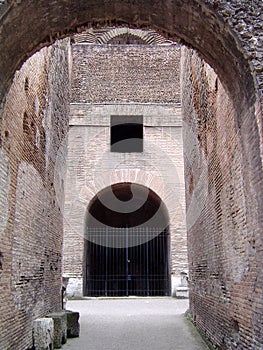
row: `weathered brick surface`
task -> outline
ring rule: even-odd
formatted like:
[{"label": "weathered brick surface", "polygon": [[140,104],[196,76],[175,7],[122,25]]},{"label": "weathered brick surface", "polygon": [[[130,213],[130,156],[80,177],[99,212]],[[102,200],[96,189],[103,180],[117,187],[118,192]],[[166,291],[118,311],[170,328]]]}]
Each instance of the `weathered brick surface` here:
[{"label": "weathered brick surface", "polygon": [[[184,190],[181,128],[175,127],[144,127],[144,153],[131,155],[111,153],[109,143],[110,138],[109,127],[87,126],[83,127],[75,126],[69,131],[69,146],[67,163],[68,171],[65,198],[65,225],[63,257],[63,270],[65,277],[82,278],[83,274],[83,259],[85,219],[88,206],[95,195],[106,187],[116,183],[130,182],[140,184],[148,187],[159,195],[168,209],[170,217],[171,251],[171,272],[179,278],[182,271],[187,270],[186,241],[186,236],[184,218]],[[162,154],[162,161],[159,159]]]},{"label": "weathered brick surface", "polygon": [[[186,3],[181,0],[171,2],[167,0],[161,1],[153,0],[118,1],[108,2],[101,0],[94,3],[81,0],[77,4],[67,0],[58,0],[49,4],[44,0],[37,1],[19,2],[8,1],[0,7],[0,15],[3,16],[1,35],[2,48],[1,53],[1,65],[0,70],[2,78],[2,97],[4,93],[6,84],[10,83],[14,71],[28,55],[42,46],[52,43],[55,39],[84,28],[83,23],[88,26],[105,25],[118,25],[124,23],[128,26],[141,26],[156,29],[170,37],[177,35],[191,45],[199,50],[208,61],[216,70],[223,82],[233,92],[235,88],[244,96],[249,96],[253,91],[253,78],[262,94],[262,73],[260,68],[261,64],[262,53],[260,49],[262,45],[262,28],[261,23],[262,17],[262,0],[247,1],[243,0],[191,0]],[[245,80],[247,87],[242,87]],[[230,76],[235,76],[234,81]],[[248,89],[248,95],[244,92]]]},{"label": "weathered brick surface", "polygon": [[[72,45],[73,62],[72,69],[72,97],[69,138],[68,136],[67,180],[65,188],[65,215],[63,261],[63,274],[70,278],[68,292],[82,295],[82,279],[84,271],[84,234],[87,209],[93,197],[108,186],[118,183],[129,182],[143,185],[156,192],[167,207],[170,218],[171,250],[170,259],[171,272],[180,284],[180,273],[188,269],[187,262],[185,220],[185,210],[182,147],[182,129],[180,99],[180,48],[173,46],[169,47],[129,46],[85,45],[85,43]],[[144,153],[127,154],[110,152],[110,115],[142,115],[144,127]],[[175,103],[170,103],[173,99]]]},{"label": "weathered brick surface", "polygon": [[[262,120],[262,85],[263,81],[262,64],[262,11],[263,4],[261,0],[248,1],[244,0],[191,0],[186,3],[181,0],[171,2],[167,0],[160,1],[144,0],[143,2],[138,0],[121,2],[116,0],[112,3],[102,0],[92,3],[82,0],[77,4],[67,0],[58,0],[51,3],[42,0],[37,2],[33,1],[25,2],[4,1],[0,8],[1,23],[0,38],[1,42],[0,61],[0,88],[1,96],[4,97],[9,86],[16,68],[18,68],[27,57],[41,47],[52,43],[58,38],[92,26],[115,25],[123,25],[153,28],[168,37],[173,38],[178,37],[199,51],[206,60],[215,70],[224,85],[233,98],[235,106],[244,110],[250,125],[252,125],[255,118],[255,107],[259,111],[258,120]],[[262,124],[259,122],[260,132],[261,156],[263,160]]]},{"label": "weathered brick surface", "polygon": [[[224,87],[230,92],[238,118],[237,124],[241,125],[240,134],[244,164],[242,170],[244,182],[241,184],[245,192],[248,230],[255,233],[255,264],[257,264],[256,280],[254,288],[258,306],[254,303],[252,321],[258,335],[262,326],[258,308],[261,304],[260,298],[262,291],[259,287],[262,282],[262,221],[262,187],[262,152],[260,160],[259,146],[263,150],[262,117],[262,25],[262,8],[263,4],[261,0],[221,0],[157,1],[150,0],[140,1],[115,1],[107,2],[103,0],[93,2],[82,0],[75,2],[67,0],[48,2],[44,0],[36,1],[2,1],[0,6],[1,22],[0,39],[1,43],[0,58],[0,76],[1,96],[5,96],[15,71],[25,59],[42,46],[50,44],[54,39],[80,29],[83,24],[101,26],[106,23],[153,27],[171,38],[176,35],[198,50],[219,75]],[[10,184],[9,195],[11,199],[7,226],[12,230],[15,200],[15,176],[10,177],[9,168],[16,174],[18,168],[14,162],[9,164],[3,151],[0,158],[4,160],[1,170],[5,177],[4,184]],[[10,285],[11,261],[11,237],[2,235],[7,248],[2,262],[5,269],[1,275],[1,296],[5,295],[6,287]],[[199,305],[195,303],[199,315],[201,315],[208,302],[201,299]],[[2,318],[12,320],[13,315],[7,305]],[[237,298],[231,301],[232,308],[240,308]],[[209,305],[212,311],[218,306],[213,300]],[[211,334],[218,339],[217,334],[218,328]],[[0,195],[5,202],[5,190]],[[246,313],[252,308],[244,308],[242,312]],[[213,313],[213,320],[221,314]],[[0,332],[1,336],[6,337],[6,332]],[[233,328],[237,330],[237,325],[233,321]],[[244,240],[250,245],[248,236]],[[251,342],[251,332],[247,336]],[[248,345],[244,348],[250,348],[254,345]],[[2,138],[4,130],[1,125]],[[244,283],[239,289],[243,291]],[[27,153],[32,153],[31,147]],[[189,184],[194,185],[192,179]],[[6,206],[4,201],[2,207]]]},{"label": "weathered brick surface", "polygon": [[[0,273],[1,282],[0,286],[1,300],[1,332],[0,349],[27,349],[32,347],[32,323],[34,319],[41,317],[50,312],[61,308],[61,258],[62,236],[62,208],[59,202],[54,189],[54,178],[61,181],[61,173],[55,174],[56,156],[61,143],[67,131],[68,119],[68,46],[67,42],[61,42],[50,48],[46,48],[26,62],[21,70],[17,72],[12,86],[8,95],[2,120],[1,145],[1,209],[1,233],[0,247],[2,266]],[[8,185],[11,189],[7,193]]]},{"label": "weathered brick surface", "polygon": [[[235,349],[262,349],[262,285],[261,276],[262,252],[259,233],[259,223],[257,198],[249,193],[250,184],[245,180],[246,162],[238,118],[236,111],[221,83],[211,68],[200,59],[193,51],[184,49],[182,62],[182,101],[183,119],[187,126],[186,131],[190,128],[197,137],[197,144],[192,143],[185,132],[185,164],[188,241],[190,295],[191,315],[198,328],[220,348]],[[191,216],[193,210],[202,207],[197,217]]]},{"label": "weathered brick surface", "polygon": [[173,47],[149,46],[115,45],[111,46],[105,45],[92,45],[78,44],[73,46],[73,65],[78,69],[73,69],[72,80],[72,102],[79,103],[87,102],[90,103],[112,102],[171,103],[180,102],[180,85],[178,84],[179,66],[177,63],[180,54],[180,50]]}]

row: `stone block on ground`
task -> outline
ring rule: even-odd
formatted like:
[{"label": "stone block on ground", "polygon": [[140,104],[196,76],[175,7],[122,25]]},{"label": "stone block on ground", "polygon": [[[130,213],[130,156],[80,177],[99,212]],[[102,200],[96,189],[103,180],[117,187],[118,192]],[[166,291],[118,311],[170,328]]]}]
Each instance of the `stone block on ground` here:
[{"label": "stone block on ground", "polygon": [[79,321],[79,312],[72,311],[68,310],[66,310],[67,316],[67,337],[70,338],[75,337],[79,337],[80,328]]},{"label": "stone block on ground", "polygon": [[67,315],[65,311],[58,311],[60,312],[55,312],[47,315],[47,317],[52,318],[54,323],[54,348],[61,348],[63,344],[65,344],[67,340]]},{"label": "stone block on ground", "polygon": [[38,318],[40,319],[36,319],[33,323],[33,335],[34,349],[37,350],[52,350],[54,349],[53,345],[54,339],[54,323],[52,318]]}]

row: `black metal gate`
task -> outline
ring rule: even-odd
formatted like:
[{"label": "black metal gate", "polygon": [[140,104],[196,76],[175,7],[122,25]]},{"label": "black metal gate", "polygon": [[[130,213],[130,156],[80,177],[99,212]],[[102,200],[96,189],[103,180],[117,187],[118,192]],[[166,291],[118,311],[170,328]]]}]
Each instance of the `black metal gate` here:
[{"label": "black metal gate", "polygon": [[169,229],[161,230],[158,228],[117,228],[107,227],[105,228],[89,228],[85,250],[85,262],[84,295],[89,296],[127,296],[131,295],[142,296],[165,296],[170,295],[169,253]]}]

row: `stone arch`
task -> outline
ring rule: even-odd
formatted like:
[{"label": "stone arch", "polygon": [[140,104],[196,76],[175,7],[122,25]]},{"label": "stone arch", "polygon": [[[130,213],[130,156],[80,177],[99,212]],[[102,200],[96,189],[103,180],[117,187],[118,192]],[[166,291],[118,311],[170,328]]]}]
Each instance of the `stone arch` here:
[{"label": "stone arch", "polygon": [[119,183],[132,183],[149,188],[158,195],[164,204],[168,209],[170,220],[174,220],[174,229],[177,229],[176,222],[177,222],[179,228],[184,221],[184,213],[180,205],[174,202],[174,195],[167,189],[163,179],[140,169],[123,169],[119,170],[117,169],[112,172],[110,177],[105,174],[99,180],[96,184],[96,187],[90,186],[86,186],[83,182],[83,186],[78,185],[77,196],[78,200],[74,202],[74,206],[70,211],[78,213],[78,216],[74,216],[73,221],[68,217],[65,218],[68,225],[72,227],[75,232],[82,235],[84,234],[83,227],[83,221],[86,214],[86,209],[94,197],[104,189]]},{"label": "stone arch", "polygon": [[85,186],[84,182],[82,187],[80,184],[78,187],[78,195],[79,201],[76,202],[79,212],[82,212],[79,224],[79,228],[83,227],[82,224],[82,219],[84,218],[86,210],[93,198],[104,189],[119,183],[132,183],[149,188],[158,195],[168,209],[170,220],[174,220],[174,226],[176,229],[176,221],[179,227],[184,223],[184,212],[180,205],[174,201],[174,195],[166,184],[164,179],[160,176],[148,172],[141,169],[114,169],[109,176],[107,172],[103,174],[96,183],[96,186]]},{"label": "stone arch", "polygon": [[[113,4],[106,3],[102,0],[92,5],[83,0],[77,6],[68,0],[59,0],[55,3],[49,4],[44,1],[37,4],[35,2],[15,4],[5,1],[0,4],[0,38],[2,46],[0,56],[0,100],[3,102],[15,72],[29,56],[41,48],[53,44],[55,40],[69,36],[91,27],[120,26],[154,29],[168,39],[177,40],[196,49],[205,60],[216,72],[232,98],[237,111],[239,127],[243,125],[250,130],[260,129],[255,142],[260,145],[261,158],[263,154],[262,127],[262,87],[263,75],[260,68],[260,58],[258,54],[261,44],[260,36],[262,4],[261,0],[255,0],[253,4],[226,2],[222,0],[216,2],[209,0],[191,0],[186,4],[179,0],[171,3],[167,0],[163,2],[146,0],[142,3],[137,0],[130,3],[125,3],[115,0]],[[243,15],[246,11],[247,21],[243,21]],[[247,34],[252,39],[247,41]],[[13,30],[19,27],[19,31]],[[48,17],[48,26],[46,21]]]},{"label": "stone arch", "polygon": [[[154,214],[160,209],[162,213],[163,228],[170,224],[171,212],[167,204],[167,198],[161,198],[157,192],[152,189],[152,186],[142,184],[138,182],[121,181],[123,182],[115,182],[103,188],[92,197],[87,206],[85,216],[85,222],[87,219],[87,215],[91,215],[91,222],[94,217],[94,225],[101,224],[106,226],[108,221],[111,221],[110,216],[103,221],[103,219],[98,212],[99,216],[94,216],[91,210],[95,203],[100,202],[105,208],[105,210],[115,211],[117,213],[122,213],[126,217],[128,213],[134,214],[135,211],[142,209],[148,199],[152,204]],[[133,198],[137,196],[139,197],[139,201],[135,203],[127,210],[122,210],[128,201],[132,202]],[[131,227],[145,225],[145,221],[141,220],[133,220],[129,226]],[[152,214],[147,217],[147,223],[152,218]],[[119,225],[113,221],[113,227],[118,227]]]},{"label": "stone arch", "polygon": [[146,30],[136,29],[124,27],[117,27],[119,28],[115,28],[111,29],[105,33],[102,34],[98,39],[98,43],[101,44],[107,44],[113,39],[120,36],[127,34],[136,37],[140,38],[145,44],[154,45],[159,44],[170,44],[173,42],[164,38],[164,37],[152,30]]},{"label": "stone arch", "polygon": [[[253,85],[253,77],[255,70],[253,63],[257,64],[257,60],[252,61],[258,45],[242,40],[242,34],[249,31],[249,26],[257,25],[260,20],[256,11],[249,16],[247,26],[243,19],[240,9],[246,9],[244,4],[237,4],[220,1],[216,3],[210,0],[191,0],[187,4],[180,1],[172,2],[146,1],[142,2],[136,1],[129,3],[116,0],[112,3],[106,3],[101,0],[94,4],[81,0],[78,6],[67,0],[60,0],[51,4],[42,1],[37,4],[32,1],[26,4],[22,2],[16,6],[12,3],[6,1],[0,5],[1,27],[1,39],[2,43],[0,72],[1,76],[0,95],[3,99],[6,88],[10,85],[14,72],[25,60],[29,56],[42,47],[52,44],[57,38],[61,38],[77,32],[91,26],[122,25],[155,29],[168,38],[179,38],[198,50],[210,65],[214,68],[224,84],[228,87],[228,91],[240,96],[241,101],[245,96],[251,104],[255,103],[255,97]],[[233,23],[242,23],[242,29],[239,34]],[[263,4],[259,1],[255,1],[255,7],[259,12]],[[19,31],[14,31],[14,28],[19,28]],[[8,53],[8,58],[4,56]],[[249,62],[245,57],[249,57]]]},{"label": "stone arch", "polygon": [[[169,233],[171,237],[171,251],[169,259],[169,265],[171,265],[172,278],[177,284],[178,282],[181,270],[186,268],[186,264],[179,257],[176,262],[172,264],[173,259],[180,256],[181,248],[186,245],[186,237],[180,237],[180,233],[185,225],[185,212],[181,202],[177,196],[165,181],[160,174],[151,173],[142,169],[127,169],[116,169],[112,170],[110,176],[108,172],[101,174],[95,184],[85,182],[84,177],[80,178],[78,185],[74,191],[76,196],[77,200],[73,201],[70,208],[64,213],[64,226],[65,234],[64,243],[66,247],[70,246],[69,242],[73,241],[77,243],[78,249],[73,260],[72,260],[67,248],[64,257],[65,266],[64,271],[64,276],[69,278],[68,292],[70,296],[77,295],[82,296],[82,289],[83,273],[82,269],[83,257],[85,253],[84,247],[85,227],[87,219],[87,210],[92,204],[95,198],[100,197],[100,195],[106,189],[115,187],[119,184],[125,184],[129,183],[135,186],[144,188],[153,193],[159,198],[162,204],[161,209],[166,211],[167,222],[169,222]],[[73,276],[71,272],[71,269],[78,272]],[[153,219],[158,222],[158,214]],[[99,224],[98,220],[94,221]]]},{"label": "stone arch", "polygon": [[[262,216],[260,212],[262,208],[262,158],[260,158],[260,144],[263,145],[260,133],[262,129],[262,76],[260,58],[256,55],[261,44],[260,39],[260,12],[262,12],[262,2],[258,0],[253,1],[251,5],[246,1],[233,1],[191,0],[186,4],[179,0],[174,2],[166,1],[135,1],[131,3],[120,1],[109,2],[99,1],[95,4],[82,0],[76,4],[72,1],[62,0],[50,4],[43,0],[37,2],[31,1],[17,3],[11,2],[1,2],[0,13],[1,18],[0,27],[1,48],[0,57],[0,91],[2,100],[10,84],[14,73],[28,57],[42,47],[50,45],[58,38],[64,37],[92,26],[125,25],[135,27],[156,29],[159,33],[163,33],[168,38],[177,38],[198,50],[208,63],[215,69],[234,102],[238,134],[241,138],[243,163],[243,172],[250,228],[256,223],[254,230],[257,242],[253,242],[254,246],[260,243],[262,228]],[[259,269],[262,262],[260,250],[255,249],[255,258],[258,264],[258,269],[253,272],[258,280],[254,282],[255,291],[262,281],[262,275]],[[254,304],[249,307],[254,329],[260,328],[256,325],[260,311]],[[247,22],[243,21],[244,12],[248,13]],[[234,304],[232,313],[237,318],[237,312]],[[247,39],[247,35],[251,34],[251,28],[255,35]],[[210,334],[214,333],[217,329],[211,329]],[[256,339],[259,348],[259,338]]]},{"label": "stone arch", "polygon": [[[145,296],[155,296],[170,295],[170,259],[170,225],[169,210],[162,200],[151,188],[128,182],[114,184],[103,189],[92,198],[86,210],[83,263],[83,287],[84,295],[93,296],[105,295],[110,296],[136,295]],[[117,256],[119,262],[117,267],[113,258]],[[100,267],[95,261],[101,261]],[[111,277],[108,281],[107,277],[108,273]],[[155,256],[154,251],[160,252]],[[102,276],[105,281],[101,284]]]},{"label": "stone arch", "polygon": [[139,39],[141,43],[152,45],[157,45],[170,44],[174,43],[170,40],[168,40],[164,37],[156,32],[152,30],[147,30],[137,29],[126,27],[111,28],[99,29],[97,30],[92,28],[84,31],[82,33],[74,35],[74,41],[78,43],[84,42],[91,44],[98,44],[103,45],[111,43],[113,39],[126,35]]}]

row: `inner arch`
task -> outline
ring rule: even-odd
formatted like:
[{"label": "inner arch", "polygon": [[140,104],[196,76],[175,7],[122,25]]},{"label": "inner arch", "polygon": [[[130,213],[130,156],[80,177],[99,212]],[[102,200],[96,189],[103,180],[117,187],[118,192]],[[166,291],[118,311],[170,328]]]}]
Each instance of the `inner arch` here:
[{"label": "inner arch", "polygon": [[165,227],[169,224],[168,213],[164,204],[157,194],[145,186],[132,183],[118,183],[104,189],[95,196],[89,205],[87,221],[89,226],[100,227],[106,226],[115,227],[134,227],[138,226],[143,227],[149,226],[160,227]]},{"label": "inner arch", "polygon": [[[86,219],[84,259],[84,296],[127,296],[131,295],[148,296],[159,296],[170,295],[169,250],[169,217],[165,206],[158,195],[144,186],[130,183],[120,183],[111,186],[100,192],[90,203]],[[112,195],[124,206],[130,203],[142,204],[140,208],[135,210],[127,213],[118,212],[110,208]]]}]

